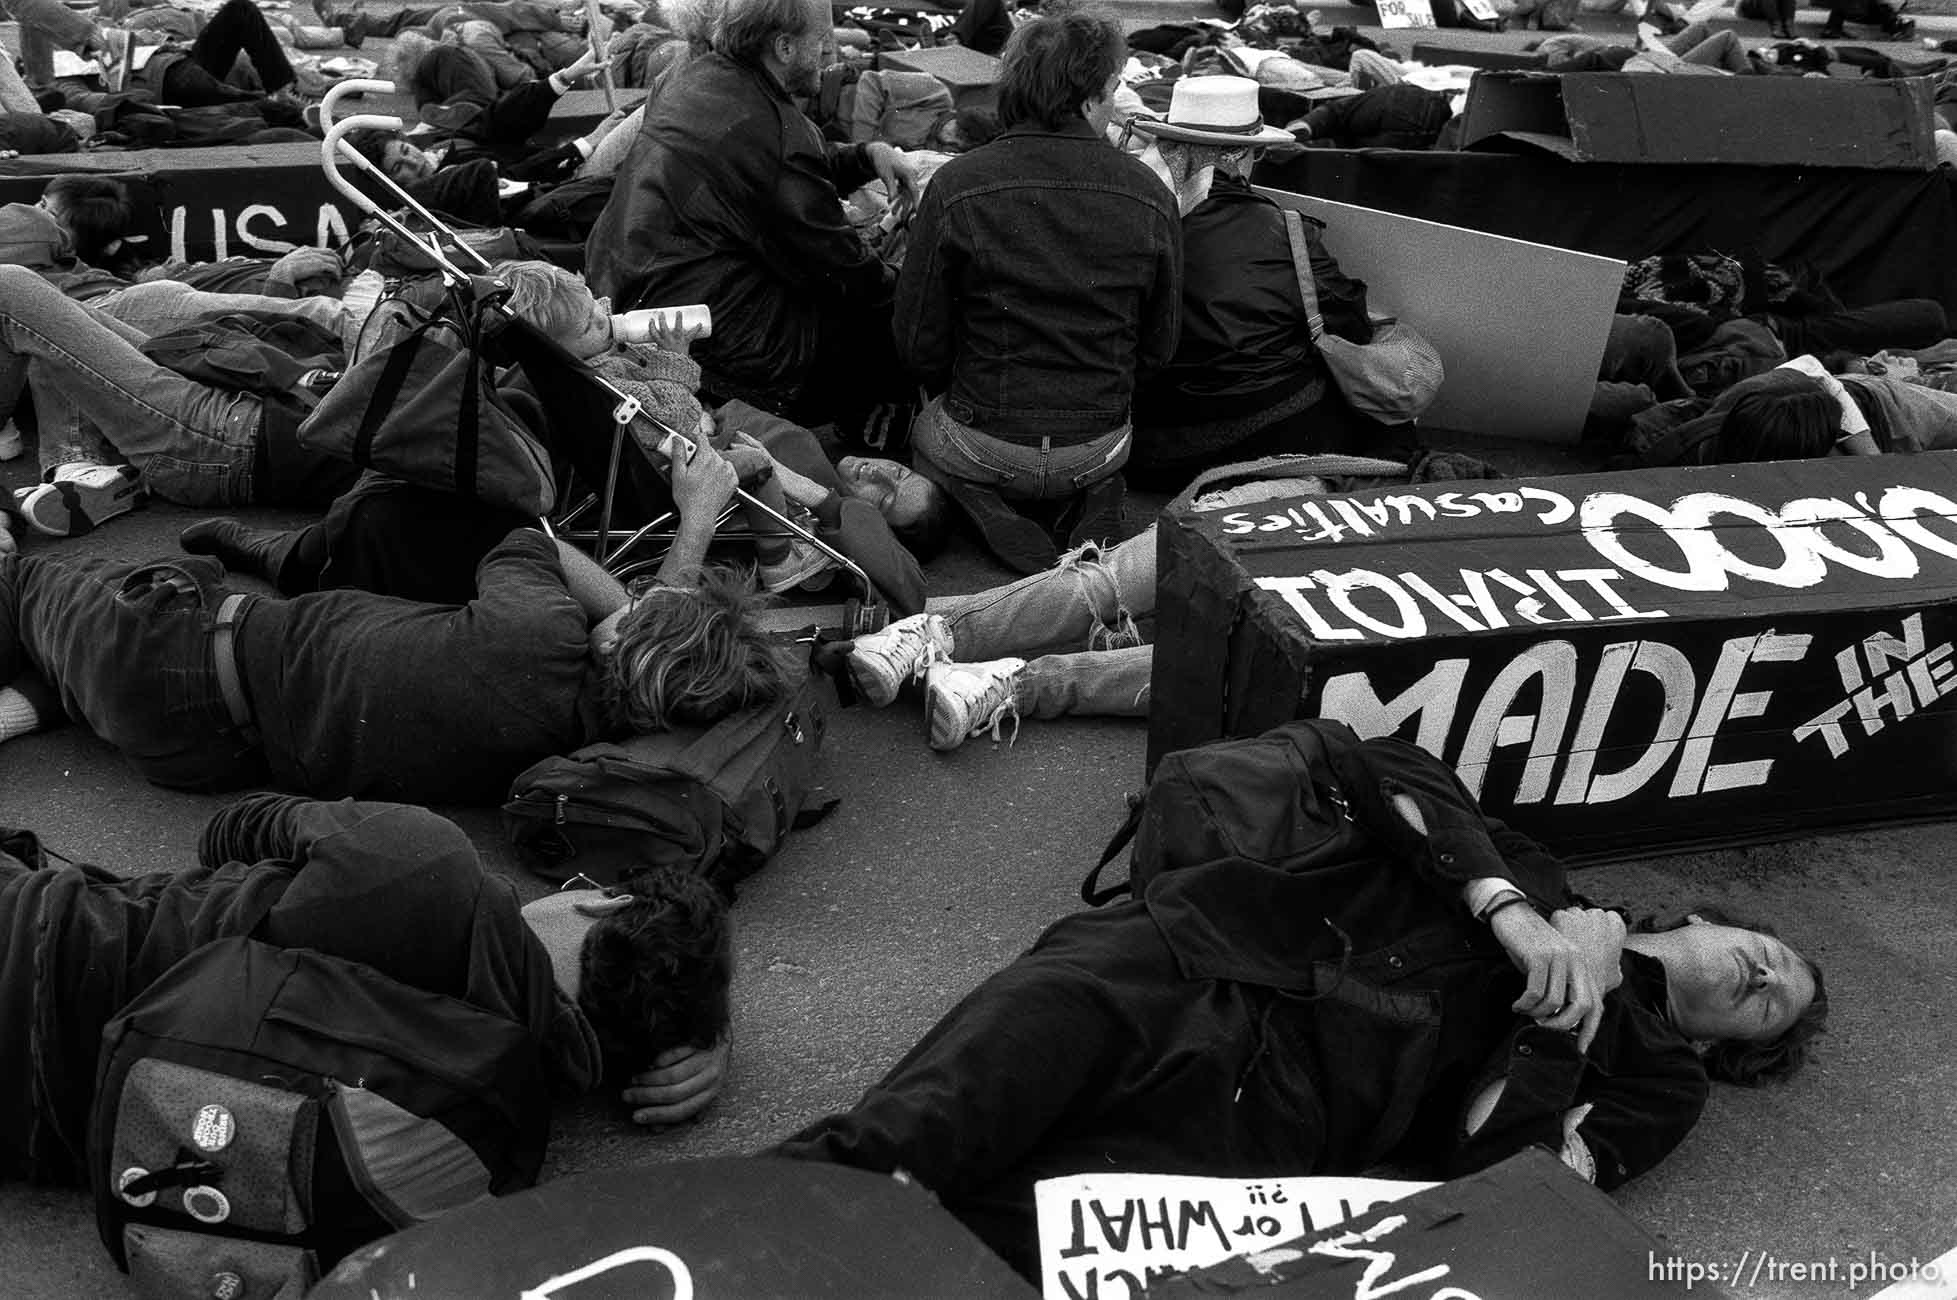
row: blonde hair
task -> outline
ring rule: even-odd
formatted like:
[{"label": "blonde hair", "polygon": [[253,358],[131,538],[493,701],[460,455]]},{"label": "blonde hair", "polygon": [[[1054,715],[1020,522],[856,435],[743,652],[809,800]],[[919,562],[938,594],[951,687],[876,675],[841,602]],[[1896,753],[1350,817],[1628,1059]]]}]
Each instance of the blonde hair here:
[{"label": "blonde hair", "polygon": [[534,259],[498,261],[493,268],[495,275],[510,287],[509,310],[549,337],[564,338],[578,334],[591,318],[595,299],[585,281],[574,273],[558,265]]},{"label": "blonde hair", "polygon": [[748,573],[709,566],[692,588],[657,587],[640,596],[619,621],[617,638],[603,667],[601,693],[607,722],[617,732],[641,735],[687,725],[704,725],[746,707],[779,698],[788,688],[784,665],[749,616],[757,602]]}]

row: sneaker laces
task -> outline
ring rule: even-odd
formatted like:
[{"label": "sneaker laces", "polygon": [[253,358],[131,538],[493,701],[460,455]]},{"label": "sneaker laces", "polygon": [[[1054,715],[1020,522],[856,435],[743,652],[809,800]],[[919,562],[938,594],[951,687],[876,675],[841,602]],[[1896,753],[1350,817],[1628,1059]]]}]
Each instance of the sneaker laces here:
[{"label": "sneaker laces", "polygon": [[894,664],[903,655],[915,655],[915,660],[908,674],[908,681],[921,681],[929,667],[939,662],[950,662],[938,643],[926,632],[926,623],[922,620],[911,626],[885,630],[893,643],[889,649],[883,652]]},{"label": "sneaker laces", "polygon": [[1009,716],[1012,723],[1012,733],[1006,742],[1009,747],[1016,743],[1020,722],[1020,715],[1013,686],[1018,673],[1014,672],[999,674],[988,674],[981,689],[973,694],[973,714],[975,718],[981,710],[989,709],[982,719],[973,721],[968,734],[971,738],[987,732],[995,743],[1001,740],[1000,729]]},{"label": "sneaker laces", "polygon": [[1012,723],[1011,735],[1006,741],[1009,748],[1015,745],[1020,724],[1020,714],[1010,688],[1011,680],[1008,676],[1005,700],[995,707],[985,721],[975,723],[971,735],[976,736],[987,731],[995,743],[1001,740],[1000,729],[1009,715]]}]

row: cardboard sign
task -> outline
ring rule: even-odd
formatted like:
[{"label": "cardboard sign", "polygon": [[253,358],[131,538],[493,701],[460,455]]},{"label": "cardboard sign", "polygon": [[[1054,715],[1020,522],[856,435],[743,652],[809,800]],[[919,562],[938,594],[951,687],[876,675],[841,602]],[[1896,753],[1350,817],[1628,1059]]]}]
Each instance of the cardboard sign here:
[{"label": "cardboard sign", "polygon": [[761,1295],[854,1300],[867,1295],[944,1297],[948,1300],[1031,1300],[1032,1289],[923,1190],[882,1175],[815,1161],[723,1158],[654,1163],[562,1178],[531,1190],[487,1200],[382,1239],[348,1256],[307,1295],[318,1300],[426,1300],[430,1297],[467,1297],[472,1300],[744,1300]]},{"label": "cardboard sign", "polygon": [[1192,1300],[1241,1295],[1257,1300],[1364,1300],[1392,1296],[1407,1300],[1510,1300],[1517,1297],[1581,1297],[1585,1300],[1659,1300],[1663,1297],[1731,1297],[1716,1279],[1664,1267],[1679,1257],[1617,1208],[1610,1198],[1573,1175],[1546,1152],[1534,1148],[1479,1173],[1433,1187],[1336,1226],[1148,1288],[1149,1300]]},{"label": "cardboard sign", "polygon": [[1589,409],[1626,265],[1624,261],[1273,189],[1259,189],[1274,202],[1325,222],[1324,243],[1347,273],[1366,282],[1372,310],[1402,316],[1441,353],[1446,376],[1434,405],[1421,419],[1422,427],[1555,442],[1576,442]]},{"label": "cardboard sign", "polygon": [[[65,171],[113,175],[130,184],[139,204],[153,202],[161,224],[147,231],[156,254],[184,260],[219,260],[232,256],[276,256],[300,246],[333,247],[344,243],[364,215],[326,182],[318,145],[295,143],[138,151],[16,160],[0,178],[0,202],[36,203],[50,176]],[[139,226],[146,222],[147,212],[139,213]]]},{"label": "cardboard sign", "polygon": [[[1364,736],[1401,736],[1450,762],[1485,809],[1572,858],[1626,857],[1656,848],[1739,842],[1957,809],[1957,454],[1927,454],[1426,486],[1166,516],[1154,697],[1177,702],[1152,729],[1151,755],[1217,734],[1250,735],[1297,715],[1338,718]],[[1195,717],[1206,695],[1213,720]],[[1224,663],[1206,675],[1203,655]]]},{"label": "cardboard sign", "polygon": [[1480,21],[1495,22],[1500,15],[1492,0],[1460,0],[1460,7]]},{"label": "cardboard sign", "polygon": [[1430,0],[1380,0],[1378,11],[1381,27],[1391,29],[1433,29],[1437,27]]},{"label": "cardboard sign", "polygon": [[1427,1182],[1364,1178],[1308,1177],[1257,1180],[1145,1174],[1097,1174],[1041,1180],[1035,1189],[1040,1245],[1042,1289],[1046,1300],[1124,1300],[1140,1294],[1152,1278],[1197,1268],[1340,1223],[1374,1207],[1435,1185]]}]

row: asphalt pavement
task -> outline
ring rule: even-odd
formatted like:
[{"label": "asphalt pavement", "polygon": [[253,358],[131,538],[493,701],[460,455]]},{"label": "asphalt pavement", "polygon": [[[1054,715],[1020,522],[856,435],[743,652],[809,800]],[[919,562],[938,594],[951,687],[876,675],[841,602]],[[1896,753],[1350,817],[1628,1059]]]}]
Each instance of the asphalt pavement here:
[{"label": "asphalt pavement", "polygon": [[[843,803],[742,889],[732,1080],[716,1106],[696,1124],[663,1134],[636,1130],[603,1098],[562,1112],[548,1174],[755,1151],[811,1119],[850,1103],[958,998],[1076,903],[1076,885],[1141,780],[1145,735],[1138,722],[1078,720],[1027,723],[1012,746],[977,739],[949,756],[927,750],[920,706],[909,698],[888,711],[847,710],[837,718],[827,740],[824,781]],[[1664,1258],[1727,1264],[1764,1253],[1779,1262],[1908,1263],[1957,1247],[1957,1171],[1948,1139],[1957,1112],[1957,878],[1949,870],[1957,835],[1945,824],[1841,834],[1583,871],[1578,886],[1595,898],[1653,910],[1704,899],[1777,922],[1784,936],[1826,968],[1835,1025],[1812,1067],[1792,1084],[1756,1091],[1717,1087],[1705,1119],[1670,1160],[1620,1193],[1618,1202],[1664,1242]],[[126,874],[192,863],[198,829],[223,800],[167,792],[143,784],[107,746],[73,727],[0,744],[0,823],[33,828],[58,850]],[[86,1197],[73,1191],[0,1187],[0,1297],[93,1298],[128,1294],[97,1241]],[[32,543],[37,549],[133,559],[168,553],[191,513],[157,503],[82,540]],[[493,868],[537,889],[511,861],[494,810],[451,810]],[[932,566],[937,590],[975,590],[1003,576],[966,548]],[[1745,1296],[1847,1295],[1846,1282],[1774,1283],[1772,1267]],[[1561,462],[1538,448],[1483,448],[1509,469],[1540,470]],[[1132,23],[1186,17],[1189,5],[1132,0],[1119,8]],[[30,460],[0,466],[7,487],[29,481]],[[1629,30],[1621,17],[1584,14],[1588,30]],[[1323,5],[1327,24],[1367,15]],[[1472,37],[1519,47],[1523,35]],[[295,519],[256,511],[259,522]]]}]

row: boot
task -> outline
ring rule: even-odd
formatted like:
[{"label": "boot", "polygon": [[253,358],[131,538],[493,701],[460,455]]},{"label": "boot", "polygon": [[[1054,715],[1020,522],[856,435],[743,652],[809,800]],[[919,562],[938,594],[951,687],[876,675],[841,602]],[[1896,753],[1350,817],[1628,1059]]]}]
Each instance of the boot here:
[{"label": "boot", "polygon": [[184,529],[179,536],[180,548],[188,553],[215,556],[229,571],[259,578],[282,590],[278,575],[296,544],[299,532],[255,529],[235,519],[220,517],[200,521]]}]

